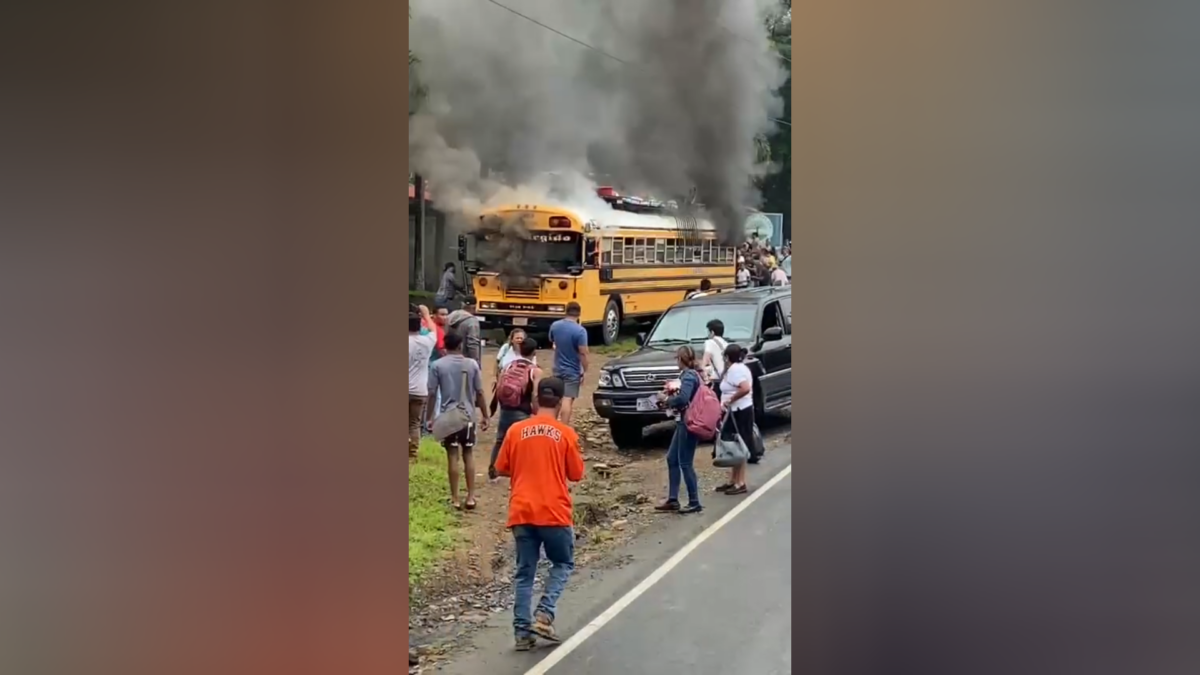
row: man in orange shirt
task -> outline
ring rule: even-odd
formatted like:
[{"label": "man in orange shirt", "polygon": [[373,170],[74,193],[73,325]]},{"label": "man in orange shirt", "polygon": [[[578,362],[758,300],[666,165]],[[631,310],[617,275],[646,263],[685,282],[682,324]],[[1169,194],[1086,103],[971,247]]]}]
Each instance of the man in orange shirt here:
[{"label": "man in orange shirt", "polygon": [[[539,381],[536,392],[538,407],[536,415],[512,425],[508,430],[495,465],[498,474],[510,477],[511,488],[507,526],[512,530],[516,549],[514,624],[516,650],[530,650],[536,643],[535,635],[553,642],[560,641],[553,626],[556,605],[574,568],[573,504],[568,483],[583,480],[584,466],[577,435],[571,427],[557,419],[565,388],[561,378],[551,377]],[[535,615],[531,617],[532,589],[542,549],[551,564],[543,595],[538,603]]]}]

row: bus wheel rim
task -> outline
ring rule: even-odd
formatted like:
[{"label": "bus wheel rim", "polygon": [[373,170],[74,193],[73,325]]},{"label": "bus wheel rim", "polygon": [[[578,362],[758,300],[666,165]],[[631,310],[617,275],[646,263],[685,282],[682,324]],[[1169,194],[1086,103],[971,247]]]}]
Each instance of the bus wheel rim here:
[{"label": "bus wheel rim", "polygon": [[615,337],[617,320],[617,313],[615,308],[610,308],[607,314],[605,325],[606,333],[611,337]]}]

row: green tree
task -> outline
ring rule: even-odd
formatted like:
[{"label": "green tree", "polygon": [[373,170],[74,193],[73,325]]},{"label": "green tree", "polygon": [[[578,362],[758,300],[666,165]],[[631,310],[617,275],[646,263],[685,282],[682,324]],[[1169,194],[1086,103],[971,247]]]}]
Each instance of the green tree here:
[{"label": "green tree", "polygon": [[763,198],[763,211],[784,214],[785,232],[790,232],[791,218],[791,124],[792,119],[790,62],[791,54],[791,0],[783,0],[781,13],[768,19],[767,27],[774,47],[784,61],[788,76],[778,92],[784,104],[783,113],[779,119],[786,123],[777,123],[773,131],[764,139],[762,152],[771,163],[773,171],[760,179],[759,185]]}]

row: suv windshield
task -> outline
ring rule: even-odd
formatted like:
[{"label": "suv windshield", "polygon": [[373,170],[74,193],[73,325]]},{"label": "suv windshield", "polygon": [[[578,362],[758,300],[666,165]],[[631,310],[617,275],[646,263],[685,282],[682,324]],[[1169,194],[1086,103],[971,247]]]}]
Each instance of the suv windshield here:
[{"label": "suv windshield", "polygon": [[714,318],[718,318],[724,323],[724,338],[727,342],[747,345],[752,341],[757,307],[753,304],[735,304],[721,303],[712,305],[677,306],[664,314],[646,340],[647,346],[665,346],[704,341],[708,336],[707,323]]}]

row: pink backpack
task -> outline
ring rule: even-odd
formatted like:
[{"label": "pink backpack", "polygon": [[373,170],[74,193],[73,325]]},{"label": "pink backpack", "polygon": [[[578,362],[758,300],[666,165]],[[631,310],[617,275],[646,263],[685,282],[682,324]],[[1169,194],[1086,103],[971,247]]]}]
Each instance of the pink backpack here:
[{"label": "pink backpack", "polygon": [[687,430],[701,441],[711,441],[716,437],[722,413],[721,404],[712,388],[705,385],[701,379],[696,391],[684,415],[684,420]]}]

